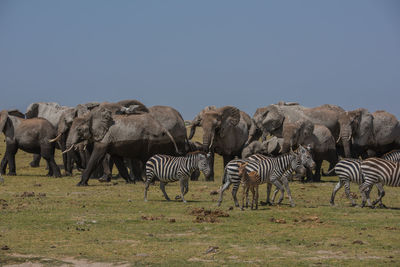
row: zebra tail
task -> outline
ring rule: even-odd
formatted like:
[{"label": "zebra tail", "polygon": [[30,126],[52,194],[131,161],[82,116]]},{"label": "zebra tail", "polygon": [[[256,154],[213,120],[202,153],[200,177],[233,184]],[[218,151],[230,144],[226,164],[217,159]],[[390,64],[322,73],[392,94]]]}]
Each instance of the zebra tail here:
[{"label": "zebra tail", "polygon": [[322,176],[334,176],[335,174],[335,169],[334,167],[331,169],[327,171],[329,172],[325,173],[323,169],[321,167]]}]

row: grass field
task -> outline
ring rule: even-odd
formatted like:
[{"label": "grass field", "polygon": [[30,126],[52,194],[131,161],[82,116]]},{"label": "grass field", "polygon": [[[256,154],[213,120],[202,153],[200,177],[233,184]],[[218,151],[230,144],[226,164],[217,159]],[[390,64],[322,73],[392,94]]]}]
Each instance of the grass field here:
[{"label": "grass field", "polygon": [[[179,201],[166,202],[158,186],[150,186],[147,204],[143,200],[144,184],[127,185],[120,178],[107,185],[91,179],[88,187],[75,187],[80,177],[76,170],[74,177],[52,178],[46,177],[45,162],[41,162],[41,168],[29,168],[32,155],[19,151],[17,155],[17,177],[4,176],[4,184],[0,184],[0,265],[35,263],[50,266],[93,264],[97,266],[112,264],[127,266],[134,265],[246,265],[250,264],[261,265],[305,266],[335,265],[370,266],[400,264],[400,198],[399,189],[386,187],[385,203],[389,209],[350,208],[343,189],[337,194],[336,207],[329,206],[330,195],[337,177],[330,177],[321,183],[304,184],[292,181],[291,188],[296,207],[290,207],[286,198],[281,206],[263,207],[256,211],[234,209],[230,190],[226,191],[221,208],[216,207],[217,195],[209,194],[220,187],[222,170],[221,158],[217,157],[215,182],[205,182],[202,176],[198,182],[190,182],[186,205]],[[172,198],[179,193],[178,183],[167,185],[167,192]],[[265,184],[260,189],[260,199],[265,199]],[[4,142],[0,142],[0,154],[4,155]],[[352,185],[352,191],[358,195],[357,185]],[[56,161],[60,164],[61,158],[58,150]],[[371,196],[376,197],[375,188]]]}]

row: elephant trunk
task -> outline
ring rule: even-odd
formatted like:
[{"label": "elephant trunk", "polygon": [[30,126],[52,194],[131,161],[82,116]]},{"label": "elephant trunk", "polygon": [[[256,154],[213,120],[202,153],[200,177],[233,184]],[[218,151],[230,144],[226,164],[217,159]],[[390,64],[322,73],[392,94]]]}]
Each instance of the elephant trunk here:
[{"label": "elephant trunk", "polygon": [[338,144],[341,140],[341,142],[343,146],[345,154],[345,157],[351,157],[351,143],[352,131],[349,125],[348,127],[347,127],[342,127],[340,131],[339,137],[337,141]]},{"label": "elephant trunk", "polygon": [[193,124],[192,125],[190,128],[190,133],[188,138],[190,141],[193,137],[195,133],[197,125]]}]

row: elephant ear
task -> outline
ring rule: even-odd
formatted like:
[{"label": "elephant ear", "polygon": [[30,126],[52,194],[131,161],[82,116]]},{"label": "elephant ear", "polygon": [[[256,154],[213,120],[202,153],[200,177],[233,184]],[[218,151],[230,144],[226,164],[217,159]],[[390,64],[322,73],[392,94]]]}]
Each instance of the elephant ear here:
[{"label": "elephant ear", "polygon": [[0,131],[4,131],[4,129],[6,125],[6,123],[8,119],[8,112],[7,110],[3,110],[2,112],[1,110],[0,117]]},{"label": "elephant ear", "polygon": [[92,135],[93,140],[97,142],[99,142],[102,140],[112,124],[113,124],[112,112],[106,108],[100,107],[91,111],[90,116],[90,128]]},{"label": "elephant ear", "polygon": [[219,135],[223,138],[226,134],[226,130],[230,127],[233,126],[233,127],[237,125],[239,123],[240,119],[240,110],[235,107],[231,106],[226,106],[219,109],[218,110],[221,119],[221,123]]},{"label": "elephant ear", "polygon": [[278,107],[274,105],[269,105],[264,111],[261,116],[262,116],[262,125],[264,129],[263,130],[270,133],[277,129],[281,127],[285,118],[284,114],[282,112]]}]

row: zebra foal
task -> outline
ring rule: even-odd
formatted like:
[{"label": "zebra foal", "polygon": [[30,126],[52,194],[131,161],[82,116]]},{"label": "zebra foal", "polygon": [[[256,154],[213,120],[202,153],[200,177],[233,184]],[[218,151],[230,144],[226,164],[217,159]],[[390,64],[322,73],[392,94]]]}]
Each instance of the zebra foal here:
[{"label": "zebra foal", "polygon": [[369,206],[373,207],[380,201],[381,201],[386,192],[382,191],[378,199],[371,204],[370,198],[368,193],[374,184],[382,183],[380,184],[396,187],[400,187],[400,162],[395,162],[379,158],[370,158],[361,162],[361,170],[364,180],[360,187],[363,199],[362,200],[362,206],[364,206],[367,200]]},{"label": "zebra foal", "polygon": [[252,211],[255,203],[255,209],[258,209],[258,200],[259,192],[258,188],[261,183],[261,178],[258,173],[253,171],[254,172],[247,173],[246,168],[246,167],[248,163],[246,162],[244,163],[239,163],[238,172],[238,174],[241,178],[241,184],[243,189],[242,196],[242,203],[241,210],[244,210],[244,203],[246,198],[246,208],[248,208],[248,201],[249,189],[252,193],[252,199],[251,207]]},{"label": "zebra foal", "polygon": [[400,160],[400,150],[395,150],[391,151],[385,154],[381,157],[383,159],[392,161],[397,162],[399,162]]},{"label": "zebra foal", "polygon": [[185,202],[184,196],[188,191],[188,182],[191,175],[197,168],[205,174],[203,175],[208,175],[211,171],[209,163],[209,159],[210,155],[199,152],[192,152],[187,155],[182,157],[177,157],[166,155],[153,155],[146,163],[146,179],[144,196],[144,200],[147,201],[147,193],[150,183],[156,178],[160,179],[160,188],[166,200],[171,201],[165,190],[165,185],[170,182],[180,181],[181,197],[182,201]]}]

